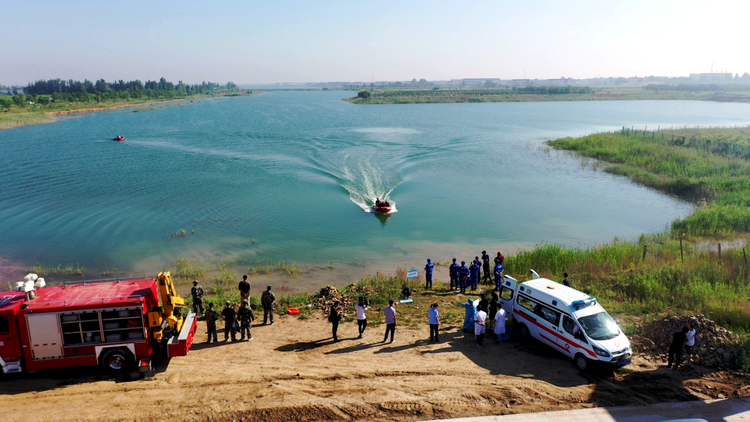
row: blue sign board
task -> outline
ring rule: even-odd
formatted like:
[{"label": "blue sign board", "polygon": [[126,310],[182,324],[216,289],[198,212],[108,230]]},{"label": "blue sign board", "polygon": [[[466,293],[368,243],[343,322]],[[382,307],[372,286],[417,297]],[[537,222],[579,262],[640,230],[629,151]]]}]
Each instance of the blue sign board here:
[{"label": "blue sign board", "polygon": [[418,270],[414,269],[407,272],[407,278],[410,279],[417,278],[418,276]]}]

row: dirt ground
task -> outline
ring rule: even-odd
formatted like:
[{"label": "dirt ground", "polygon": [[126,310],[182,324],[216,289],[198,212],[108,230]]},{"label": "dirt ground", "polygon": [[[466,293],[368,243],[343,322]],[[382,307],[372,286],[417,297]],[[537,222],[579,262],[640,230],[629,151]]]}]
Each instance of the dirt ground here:
[{"label": "dirt ground", "polygon": [[329,323],[321,316],[303,320],[288,316],[279,317],[275,325],[253,326],[253,342],[206,344],[205,327],[201,321],[196,342],[188,357],[174,358],[151,379],[130,382],[104,376],[96,367],[7,376],[0,381],[0,414],[23,416],[24,421],[152,421],[241,421],[393,420],[400,421],[546,411],[613,405],[632,405],[750,395],[747,376],[731,372],[714,372],[694,366],[674,373],[636,356],[632,365],[613,374],[605,371],[585,374],[578,371],[571,360],[537,342],[523,345],[511,341],[498,346],[488,339],[484,348],[477,348],[473,336],[466,337],[456,326],[444,326],[440,344],[428,343],[429,326],[414,329],[398,327],[394,344],[381,342],[385,326],[368,327],[364,339],[356,339],[356,323],[343,323],[339,330],[340,343],[332,343]]}]

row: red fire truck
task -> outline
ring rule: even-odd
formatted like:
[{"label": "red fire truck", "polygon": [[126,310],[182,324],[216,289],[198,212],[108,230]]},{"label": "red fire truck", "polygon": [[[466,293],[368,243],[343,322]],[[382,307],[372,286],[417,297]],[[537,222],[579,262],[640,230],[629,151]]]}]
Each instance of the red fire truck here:
[{"label": "red fire truck", "polygon": [[0,363],[4,373],[29,372],[48,369],[98,365],[112,372],[136,372],[147,373],[152,371],[152,360],[187,355],[196,331],[196,314],[190,313],[184,318],[181,313],[185,301],[177,295],[170,273],[165,271],[153,279],[124,279],[68,282],[60,286],[39,287],[34,290],[0,292]]}]

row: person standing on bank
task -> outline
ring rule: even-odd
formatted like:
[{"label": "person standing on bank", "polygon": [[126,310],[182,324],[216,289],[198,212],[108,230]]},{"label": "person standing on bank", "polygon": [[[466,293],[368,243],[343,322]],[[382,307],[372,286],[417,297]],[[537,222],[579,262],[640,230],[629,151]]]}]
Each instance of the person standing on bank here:
[{"label": "person standing on bank", "polygon": [[481,260],[482,258],[483,278],[483,284],[490,284],[492,278],[490,274],[490,257],[487,253],[486,250],[483,250]]},{"label": "person standing on bank", "polygon": [[217,334],[217,328],[216,323],[219,317],[215,310],[212,302],[208,302],[208,309],[204,315],[207,328],[208,339],[206,343],[210,343],[212,338],[214,343],[218,343]]},{"label": "person standing on bank", "polygon": [[243,280],[239,282],[238,288],[240,292],[241,301],[243,299],[248,299],[249,301],[249,296],[251,288],[250,284],[247,280],[248,276],[247,275],[243,275]]},{"label": "person standing on bank", "polygon": [[396,327],[396,320],[397,312],[393,306],[394,302],[393,300],[389,300],[389,306],[385,308],[384,312],[385,316],[386,328],[385,334],[383,342],[387,342],[389,331],[390,333],[390,343],[394,342],[395,331]]},{"label": "person standing on bank", "polygon": [[438,303],[433,303],[428,312],[429,323],[430,327],[430,342],[439,343],[438,333],[439,335],[439,326],[440,322],[439,320]]},{"label": "person standing on bank", "polygon": [[471,331],[469,330],[474,330],[474,326],[475,324],[474,319],[477,310],[473,299],[468,299],[468,303],[462,303],[461,306],[465,308],[465,318],[463,328],[464,335],[465,334]]},{"label": "person standing on bank", "polygon": [[452,263],[449,267],[450,283],[450,290],[453,290],[458,288],[458,270],[459,266],[456,262],[456,258],[452,258]]},{"label": "person standing on bank", "polygon": [[502,344],[502,339],[505,334],[506,330],[506,314],[505,310],[501,307],[499,307],[494,317],[494,332],[496,336],[496,340],[498,344]]},{"label": "person standing on bank", "polygon": [[501,263],[496,263],[494,270],[495,282],[495,290],[499,291],[502,285],[503,281],[504,269],[504,265]]},{"label": "person standing on bank", "polygon": [[328,319],[332,324],[332,334],[334,342],[338,342],[337,331],[340,322],[342,317],[342,310],[340,306],[340,301],[335,301],[331,307],[329,314]]},{"label": "person standing on bank", "polygon": [[426,288],[432,288],[433,282],[432,277],[433,275],[434,265],[431,261],[431,259],[427,259],[427,263],[425,267],[425,272]]},{"label": "person standing on bank", "polygon": [[469,269],[470,271],[471,289],[473,292],[477,289],[479,281],[481,267],[477,256],[475,260],[471,262]]},{"label": "person standing on bank", "polygon": [[672,342],[668,351],[668,362],[667,369],[671,370],[674,362],[674,369],[677,369],[681,361],[682,350],[687,338],[688,327],[683,327],[682,331],[675,332],[672,337]]},{"label": "person standing on bank", "polygon": [[474,317],[475,325],[475,334],[477,337],[477,347],[483,347],[483,342],[486,331],[486,327],[487,315],[483,308],[478,308],[478,309]]},{"label": "person standing on bank", "polygon": [[240,323],[240,334],[241,336],[240,341],[245,341],[245,334],[247,334],[247,341],[251,341],[253,338],[251,332],[251,324],[254,319],[254,315],[251,307],[248,303],[248,299],[243,299],[240,307],[237,312],[237,318]]},{"label": "person standing on bank", "polygon": [[199,285],[197,279],[192,282],[191,294],[193,303],[193,311],[198,317],[202,316],[204,312],[204,308],[203,297],[205,294],[204,289]]},{"label": "person standing on bank", "polygon": [[465,265],[465,261],[461,261],[461,265],[458,269],[458,278],[460,293],[464,294],[466,291],[467,285],[470,280],[469,279],[470,269]]},{"label": "person standing on bank", "polygon": [[236,331],[234,325],[236,318],[236,311],[231,305],[231,301],[226,301],[226,305],[224,309],[221,314],[225,324],[224,327],[224,331],[225,341],[229,341],[229,335],[231,331],[232,342],[236,341]]},{"label": "person standing on bank", "polygon": [[562,284],[568,287],[571,287],[571,284],[568,278],[569,276],[567,272],[564,273],[564,278]]},{"label": "person standing on bank", "polygon": [[274,319],[275,302],[276,300],[275,296],[271,290],[272,286],[268,285],[266,291],[262,293],[261,299],[261,303],[263,307],[264,311],[264,320],[263,324],[266,325],[269,317],[270,316],[271,325],[275,324]]},{"label": "person standing on bank", "polygon": [[369,302],[367,298],[361,295],[358,302],[355,306],[356,315],[359,333],[358,338],[362,338],[365,330],[367,326],[366,312],[368,309]]},{"label": "person standing on bank", "polygon": [[686,360],[682,365],[690,366],[692,363],[692,355],[693,347],[695,344],[695,336],[696,334],[695,325],[692,321],[688,324],[689,326],[689,330],[686,334],[685,351],[686,356]]}]

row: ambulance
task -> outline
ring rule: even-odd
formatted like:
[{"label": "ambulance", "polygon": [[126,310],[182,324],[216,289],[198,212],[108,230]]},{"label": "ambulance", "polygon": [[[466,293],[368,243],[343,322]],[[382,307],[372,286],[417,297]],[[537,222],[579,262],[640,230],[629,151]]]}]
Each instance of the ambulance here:
[{"label": "ambulance", "polygon": [[614,369],[622,367],[631,363],[632,353],[629,340],[610,316],[594,297],[549,279],[539,277],[535,271],[531,270],[532,280],[520,283],[512,277],[505,276],[499,295],[502,306],[508,315],[512,315],[514,323],[514,331],[518,333],[522,339],[534,338],[573,359],[580,370],[585,370],[594,364],[605,365]]}]

